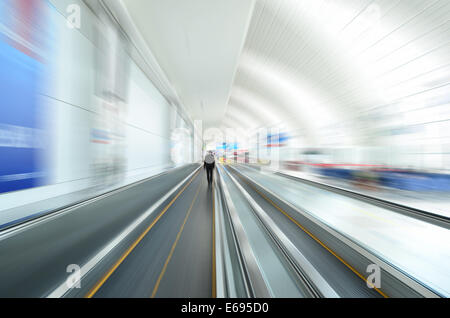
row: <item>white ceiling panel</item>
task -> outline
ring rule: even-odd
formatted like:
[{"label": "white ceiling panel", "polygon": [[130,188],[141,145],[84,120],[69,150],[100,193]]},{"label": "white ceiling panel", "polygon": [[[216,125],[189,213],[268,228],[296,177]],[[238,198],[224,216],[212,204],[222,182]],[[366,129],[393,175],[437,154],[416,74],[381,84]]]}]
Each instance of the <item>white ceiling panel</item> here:
[{"label": "white ceiling panel", "polygon": [[449,89],[448,68],[450,64],[450,2],[445,0],[201,0],[122,0],[134,22],[192,118],[204,120],[204,127],[231,127],[254,128],[272,125],[294,131],[307,143],[319,146],[327,132],[339,130],[345,134],[342,139],[351,144],[365,143],[365,133],[372,123],[359,120],[365,112],[382,107],[423,104],[424,100]]},{"label": "white ceiling panel", "polygon": [[226,111],[231,88],[251,17],[254,4],[254,0],[191,0],[187,1],[173,0],[122,0],[128,12],[164,71],[183,104],[190,113],[192,118],[204,120],[204,128],[220,123]]},{"label": "white ceiling panel", "polygon": [[[255,113],[261,127],[266,126],[268,116],[283,121],[286,127],[300,132],[311,145],[319,145],[324,131],[346,124],[349,143],[363,143],[358,119],[365,111],[379,107],[385,107],[398,102],[410,102],[411,96],[423,104],[423,92],[445,84],[448,90],[448,72],[445,71],[450,61],[450,2],[446,0],[279,0],[257,0],[231,95],[229,105],[237,105],[235,101],[240,101],[241,113]],[[234,108],[230,107],[225,117],[227,125],[232,120]]]}]

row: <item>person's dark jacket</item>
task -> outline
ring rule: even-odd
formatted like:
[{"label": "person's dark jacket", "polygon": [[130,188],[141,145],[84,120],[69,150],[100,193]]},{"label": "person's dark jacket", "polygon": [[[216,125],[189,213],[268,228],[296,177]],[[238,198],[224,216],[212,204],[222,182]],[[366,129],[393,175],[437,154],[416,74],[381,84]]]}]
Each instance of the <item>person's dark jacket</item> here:
[{"label": "person's dark jacket", "polygon": [[214,169],[215,167],[215,162],[209,164],[209,163],[204,162],[204,168],[207,169],[205,168]]}]

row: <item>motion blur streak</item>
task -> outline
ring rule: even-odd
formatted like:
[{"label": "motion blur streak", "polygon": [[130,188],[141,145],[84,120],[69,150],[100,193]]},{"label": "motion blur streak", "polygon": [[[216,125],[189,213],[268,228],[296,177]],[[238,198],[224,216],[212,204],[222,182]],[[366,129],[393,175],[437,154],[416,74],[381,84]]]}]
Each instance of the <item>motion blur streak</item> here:
[{"label": "motion blur streak", "polygon": [[[132,58],[133,53],[128,38],[110,18],[97,0],[91,3],[92,9],[81,1],[43,0],[5,0],[0,3],[0,37],[1,53],[0,57],[2,105],[0,109],[0,193],[4,193],[0,205],[2,211],[45,199],[72,194],[72,200],[87,198],[94,193],[142,179],[176,165],[193,161],[193,150],[194,129],[187,114],[167,101],[159,92]],[[71,12],[66,10],[70,4],[75,4],[80,10],[80,29],[67,27],[66,19]],[[5,224],[28,215],[0,216],[0,223]],[[25,198],[16,191],[29,188],[30,194]],[[24,200],[18,201],[19,195]]]},{"label": "motion blur streak", "polygon": [[[446,0],[194,0],[0,0],[0,297],[84,297],[326,297],[450,297],[450,2]],[[82,268],[77,288],[67,287],[65,283],[71,268]],[[368,281],[373,268],[382,282]]]},{"label": "motion blur streak", "polygon": [[48,70],[45,59],[49,51],[48,42],[48,30],[42,23],[46,18],[42,1],[22,1],[4,0],[0,5],[0,91],[2,98],[2,106],[0,110],[0,193],[24,189],[39,186],[47,181],[47,171],[42,161],[44,153],[48,147],[46,131],[42,124],[45,106],[41,105],[38,96],[45,84],[45,74]]}]

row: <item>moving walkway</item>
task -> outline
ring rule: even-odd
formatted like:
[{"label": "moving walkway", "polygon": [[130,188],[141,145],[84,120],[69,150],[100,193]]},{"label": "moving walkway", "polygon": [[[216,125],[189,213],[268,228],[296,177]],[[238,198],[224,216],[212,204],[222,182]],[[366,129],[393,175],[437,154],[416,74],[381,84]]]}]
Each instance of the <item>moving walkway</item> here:
[{"label": "moving walkway", "polygon": [[[384,297],[434,297],[445,296],[387,260],[349,235],[339,231],[274,190],[266,176],[239,165],[218,165],[212,186],[208,186],[204,169],[197,163],[172,170],[122,189],[52,213],[0,232],[0,282],[0,297],[199,297],[282,297],[286,298],[339,297],[379,298]],[[380,267],[381,286],[368,279],[371,264]]]}]

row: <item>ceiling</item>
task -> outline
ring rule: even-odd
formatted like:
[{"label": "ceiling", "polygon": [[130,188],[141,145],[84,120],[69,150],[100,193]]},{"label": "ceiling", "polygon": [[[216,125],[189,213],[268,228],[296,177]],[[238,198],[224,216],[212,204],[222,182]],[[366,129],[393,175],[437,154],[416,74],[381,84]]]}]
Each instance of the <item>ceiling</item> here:
[{"label": "ceiling", "polygon": [[337,143],[350,145],[367,143],[365,133],[376,123],[372,120],[363,121],[365,112],[383,108],[406,109],[422,105],[425,99],[448,93],[450,78],[450,2],[446,0],[245,0],[122,0],[134,21],[192,118],[204,120],[203,127],[255,129],[259,127],[276,127],[293,132],[308,145],[320,145]]},{"label": "ceiling", "polygon": [[446,0],[280,0],[257,0],[252,19],[233,85],[223,127],[243,127],[242,118],[252,118],[245,122],[247,128],[272,126],[295,132],[309,145],[334,144],[368,144],[364,134],[375,121],[360,119],[366,111],[381,107],[405,107],[422,102],[425,96],[419,97],[422,93],[449,82],[450,42],[450,2]]},{"label": "ceiling", "polygon": [[122,0],[130,16],[166,75],[181,101],[193,119],[202,119],[205,127],[219,125],[225,114],[231,88],[253,9],[254,0],[191,0],[187,1],[173,0]]}]

